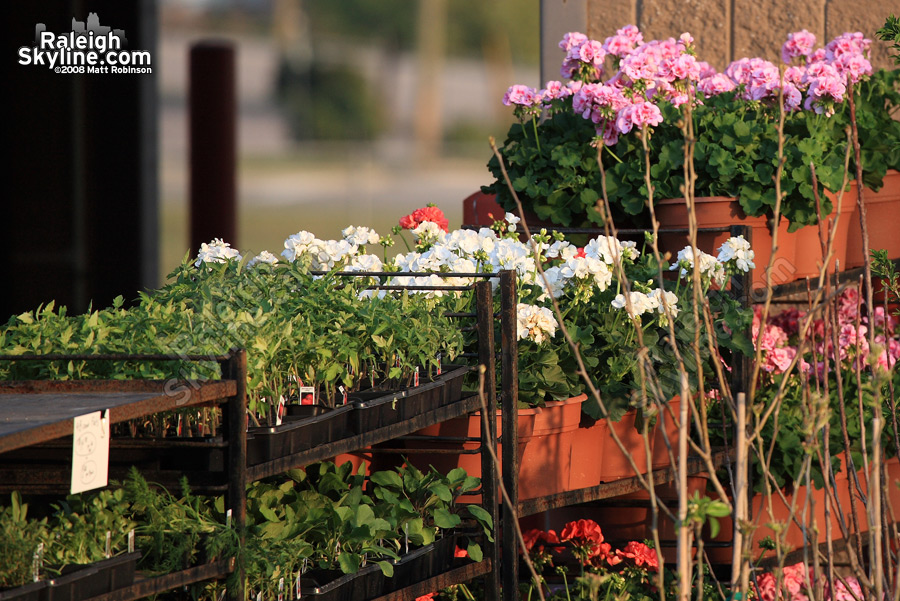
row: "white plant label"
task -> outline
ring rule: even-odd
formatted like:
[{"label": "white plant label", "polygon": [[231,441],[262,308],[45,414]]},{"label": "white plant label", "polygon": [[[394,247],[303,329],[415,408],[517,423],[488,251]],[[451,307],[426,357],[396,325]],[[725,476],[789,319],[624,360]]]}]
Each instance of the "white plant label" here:
[{"label": "white plant label", "polygon": [[285,412],[285,408],[286,400],[284,396],[280,396],[277,406],[276,413],[276,426],[282,425],[283,419]]},{"label": "white plant label", "polygon": [[110,441],[108,411],[106,411],[106,417],[99,411],[73,418],[73,460],[70,493],[74,494],[106,486],[108,481],[109,442]]}]

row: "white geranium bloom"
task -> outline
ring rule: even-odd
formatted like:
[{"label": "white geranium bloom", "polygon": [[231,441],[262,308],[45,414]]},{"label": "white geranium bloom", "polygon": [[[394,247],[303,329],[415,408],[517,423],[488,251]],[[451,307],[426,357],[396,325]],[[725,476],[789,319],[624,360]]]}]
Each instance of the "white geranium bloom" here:
[{"label": "white geranium bloom", "polygon": [[512,213],[508,212],[505,215],[504,220],[508,223],[507,230],[510,232],[515,232],[517,228],[517,224],[522,220]]},{"label": "white geranium bloom", "polygon": [[615,238],[609,236],[601,235],[587,243],[584,249],[586,256],[598,259],[609,265],[613,265],[616,260],[635,260],[641,254],[636,249],[636,244],[633,242],[621,242]]},{"label": "white geranium bloom", "polygon": [[256,256],[249,260],[246,266],[251,267],[262,263],[269,264],[274,264],[278,261],[278,257],[266,250],[264,250]]},{"label": "white geranium bloom", "polygon": [[285,240],[284,245],[285,250],[281,253],[284,258],[289,261],[294,261],[306,252],[312,244],[319,242],[315,235],[307,231],[301,231],[290,236]]},{"label": "white geranium bloom", "polygon": [[225,242],[221,238],[216,238],[208,243],[202,243],[198,253],[198,257],[194,265],[197,267],[204,263],[222,263],[232,259],[240,260],[241,256],[238,250],[231,248],[229,243]]},{"label": "white geranium bloom", "polygon": [[573,257],[560,266],[560,275],[568,280],[577,279],[593,278],[594,283],[599,288],[601,292],[606,290],[610,286],[612,279],[612,272],[607,264],[594,257]]},{"label": "white geranium bloom", "polygon": [[354,255],[345,270],[349,271],[379,272],[383,270],[383,265],[382,261],[378,256],[370,254]]},{"label": "white geranium bloom", "polygon": [[548,308],[522,303],[517,304],[517,335],[519,340],[526,339],[531,340],[539,344],[544,341],[555,336],[556,330],[559,325],[552,312]]},{"label": "white geranium bloom", "polygon": [[615,309],[625,309],[631,318],[635,318],[639,316],[657,309],[659,303],[658,299],[653,298],[646,294],[639,291],[633,291],[629,293],[630,307],[623,294],[618,294],[611,304]]},{"label": "white geranium bloom", "polygon": [[549,258],[559,258],[566,261],[576,256],[579,249],[567,241],[564,240],[560,241],[554,241],[547,250],[546,255]]},{"label": "white geranium bloom", "polygon": [[680,268],[680,276],[687,277],[694,267],[695,255],[699,257],[699,268],[700,274],[708,277],[713,281],[720,285],[724,283],[725,275],[725,271],[723,266],[716,257],[699,250],[695,251],[691,246],[687,246],[677,253],[677,262],[670,267],[670,271]]},{"label": "white geranium bloom", "polygon": [[675,293],[658,288],[653,290],[649,293],[649,297],[657,302],[657,310],[660,315],[660,324],[666,326],[668,323],[667,309],[669,314],[673,317],[677,316],[679,311],[677,304],[679,299]]},{"label": "white geranium bloom", "polygon": [[429,221],[423,221],[420,225],[413,229],[412,232],[416,239],[418,241],[425,244],[431,244],[439,242],[442,242],[446,234],[436,223]]},{"label": "white geranium bloom", "polygon": [[499,240],[494,231],[488,228],[481,228],[478,232],[478,236],[481,250],[489,254],[493,253],[497,242]]},{"label": "white geranium bloom", "polygon": [[476,231],[459,229],[452,232],[445,237],[444,244],[447,248],[458,253],[462,256],[468,256],[473,254],[482,248],[481,240],[479,235]]},{"label": "white geranium bloom", "polygon": [[749,242],[741,236],[731,237],[720,247],[717,259],[722,263],[727,263],[732,262],[740,272],[746,273],[751,269],[755,268],[754,258],[755,254],[751,248]]},{"label": "white geranium bloom", "polygon": [[380,237],[373,229],[366,227],[357,227],[352,225],[342,230],[343,239],[358,246],[362,246],[368,244],[378,244]]},{"label": "white geranium bloom", "polygon": [[545,291],[545,294],[541,296],[540,300],[545,300],[547,289],[551,293],[554,298],[559,298],[563,293],[565,287],[570,279],[563,275],[560,267],[556,266],[544,270],[544,276],[546,280],[546,284],[539,277],[538,282]]}]

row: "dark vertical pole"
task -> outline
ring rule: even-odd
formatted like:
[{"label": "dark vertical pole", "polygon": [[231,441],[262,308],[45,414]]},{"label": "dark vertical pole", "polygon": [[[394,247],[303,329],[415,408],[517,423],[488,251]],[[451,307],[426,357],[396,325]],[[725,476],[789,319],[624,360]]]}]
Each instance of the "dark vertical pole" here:
[{"label": "dark vertical pole", "polygon": [[[225,423],[224,428],[228,443],[226,460],[225,464],[228,476],[228,486],[226,502],[226,508],[232,510],[232,523],[238,533],[242,545],[245,536],[246,514],[246,491],[247,483],[246,460],[247,402],[246,390],[247,360],[245,349],[232,350],[230,359],[222,363],[222,379],[235,380],[237,388],[235,396],[229,399],[223,414]],[[244,585],[243,566],[239,564],[234,567],[238,572],[238,585],[229,591],[230,598],[237,601],[244,601],[245,597]]]},{"label": "dark vertical pole", "polygon": [[190,50],[189,96],[190,110],[190,240],[192,251],[196,252],[201,243],[220,238],[236,247],[236,106],[235,48],[231,43],[220,41],[205,41],[193,45]]},{"label": "dark vertical pole", "polygon": [[494,312],[492,288],[489,281],[479,281],[475,286],[479,364],[485,368],[484,387],[486,414],[482,416],[481,440],[482,450],[481,456],[482,470],[482,506],[490,513],[494,526],[494,542],[487,544],[492,570],[486,575],[485,590],[486,601],[498,601],[500,597],[500,519],[498,508],[497,481],[498,477],[496,467],[491,456],[484,448],[489,444],[496,450],[496,378],[494,332]]},{"label": "dark vertical pole", "polygon": [[518,496],[518,432],[517,428],[518,408],[518,383],[517,318],[516,314],[517,296],[515,271],[503,270],[500,277],[501,315],[501,395],[502,423],[501,431],[503,483],[513,507],[503,504],[502,519],[503,561],[503,587],[507,599],[515,599],[519,581],[518,544],[516,532]]}]

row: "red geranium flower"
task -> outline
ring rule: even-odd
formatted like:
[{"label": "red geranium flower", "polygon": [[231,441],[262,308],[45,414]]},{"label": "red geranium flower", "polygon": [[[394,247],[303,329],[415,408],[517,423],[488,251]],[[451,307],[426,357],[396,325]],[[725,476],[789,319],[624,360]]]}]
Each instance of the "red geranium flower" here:
[{"label": "red geranium flower", "polygon": [[435,592],[433,592],[419,597],[417,597],[415,601],[432,601],[434,598]]},{"label": "red geranium flower", "polygon": [[403,217],[399,220],[400,227],[410,230],[417,228],[422,222],[428,221],[433,222],[445,232],[449,232],[449,223],[441,209],[435,206],[429,205],[425,207],[417,209],[410,214]]},{"label": "red geranium flower", "polygon": [[532,529],[523,533],[523,537],[527,551],[530,552],[537,546],[537,552],[542,553],[545,549],[544,545],[539,543],[555,544],[559,544],[560,540],[555,531],[551,530],[545,532],[539,529]]},{"label": "red geranium flower", "polygon": [[414,219],[412,214],[403,217],[399,220],[399,224],[402,228],[411,230],[417,227],[418,223],[416,223]]},{"label": "red geranium flower", "polygon": [[643,543],[636,541],[631,541],[626,545],[624,549],[616,552],[618,558],[628,558],[633,560],[637,567],[646,566],[654,571],[658,569],[658,559],[655,551]]},{"label": "red geranium flower", "polygon": [[468,553],[467,550],[459,547],[456,547],[455,551],[454,552],[454,557],[457,558],[464,558],[468,557]]},{"label": "red geranium flower", "polygon": [[425,221],[430,221],[435,223],[445,232],[449,232],[449,223],[441,209],[434,206],[428,206],[415,210],[412,215],[413,219],[417,222],[417,225]]}]

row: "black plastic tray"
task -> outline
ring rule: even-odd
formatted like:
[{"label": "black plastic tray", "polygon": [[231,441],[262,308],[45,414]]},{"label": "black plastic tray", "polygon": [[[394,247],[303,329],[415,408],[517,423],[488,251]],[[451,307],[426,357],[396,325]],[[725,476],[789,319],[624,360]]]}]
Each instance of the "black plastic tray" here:
[{"label": "black plastic tray", "polygon": [[[350,428],[350,418],[354,408],[350,403],[332,409],[316,405],[298,406],[289,406],[285,421],[279,426],[250,427],[247,443],[248,464],[253,465],[307,450],[316,446],[351,436],[353,432]],[[309,412],[306,417],[297,413]]]}]

